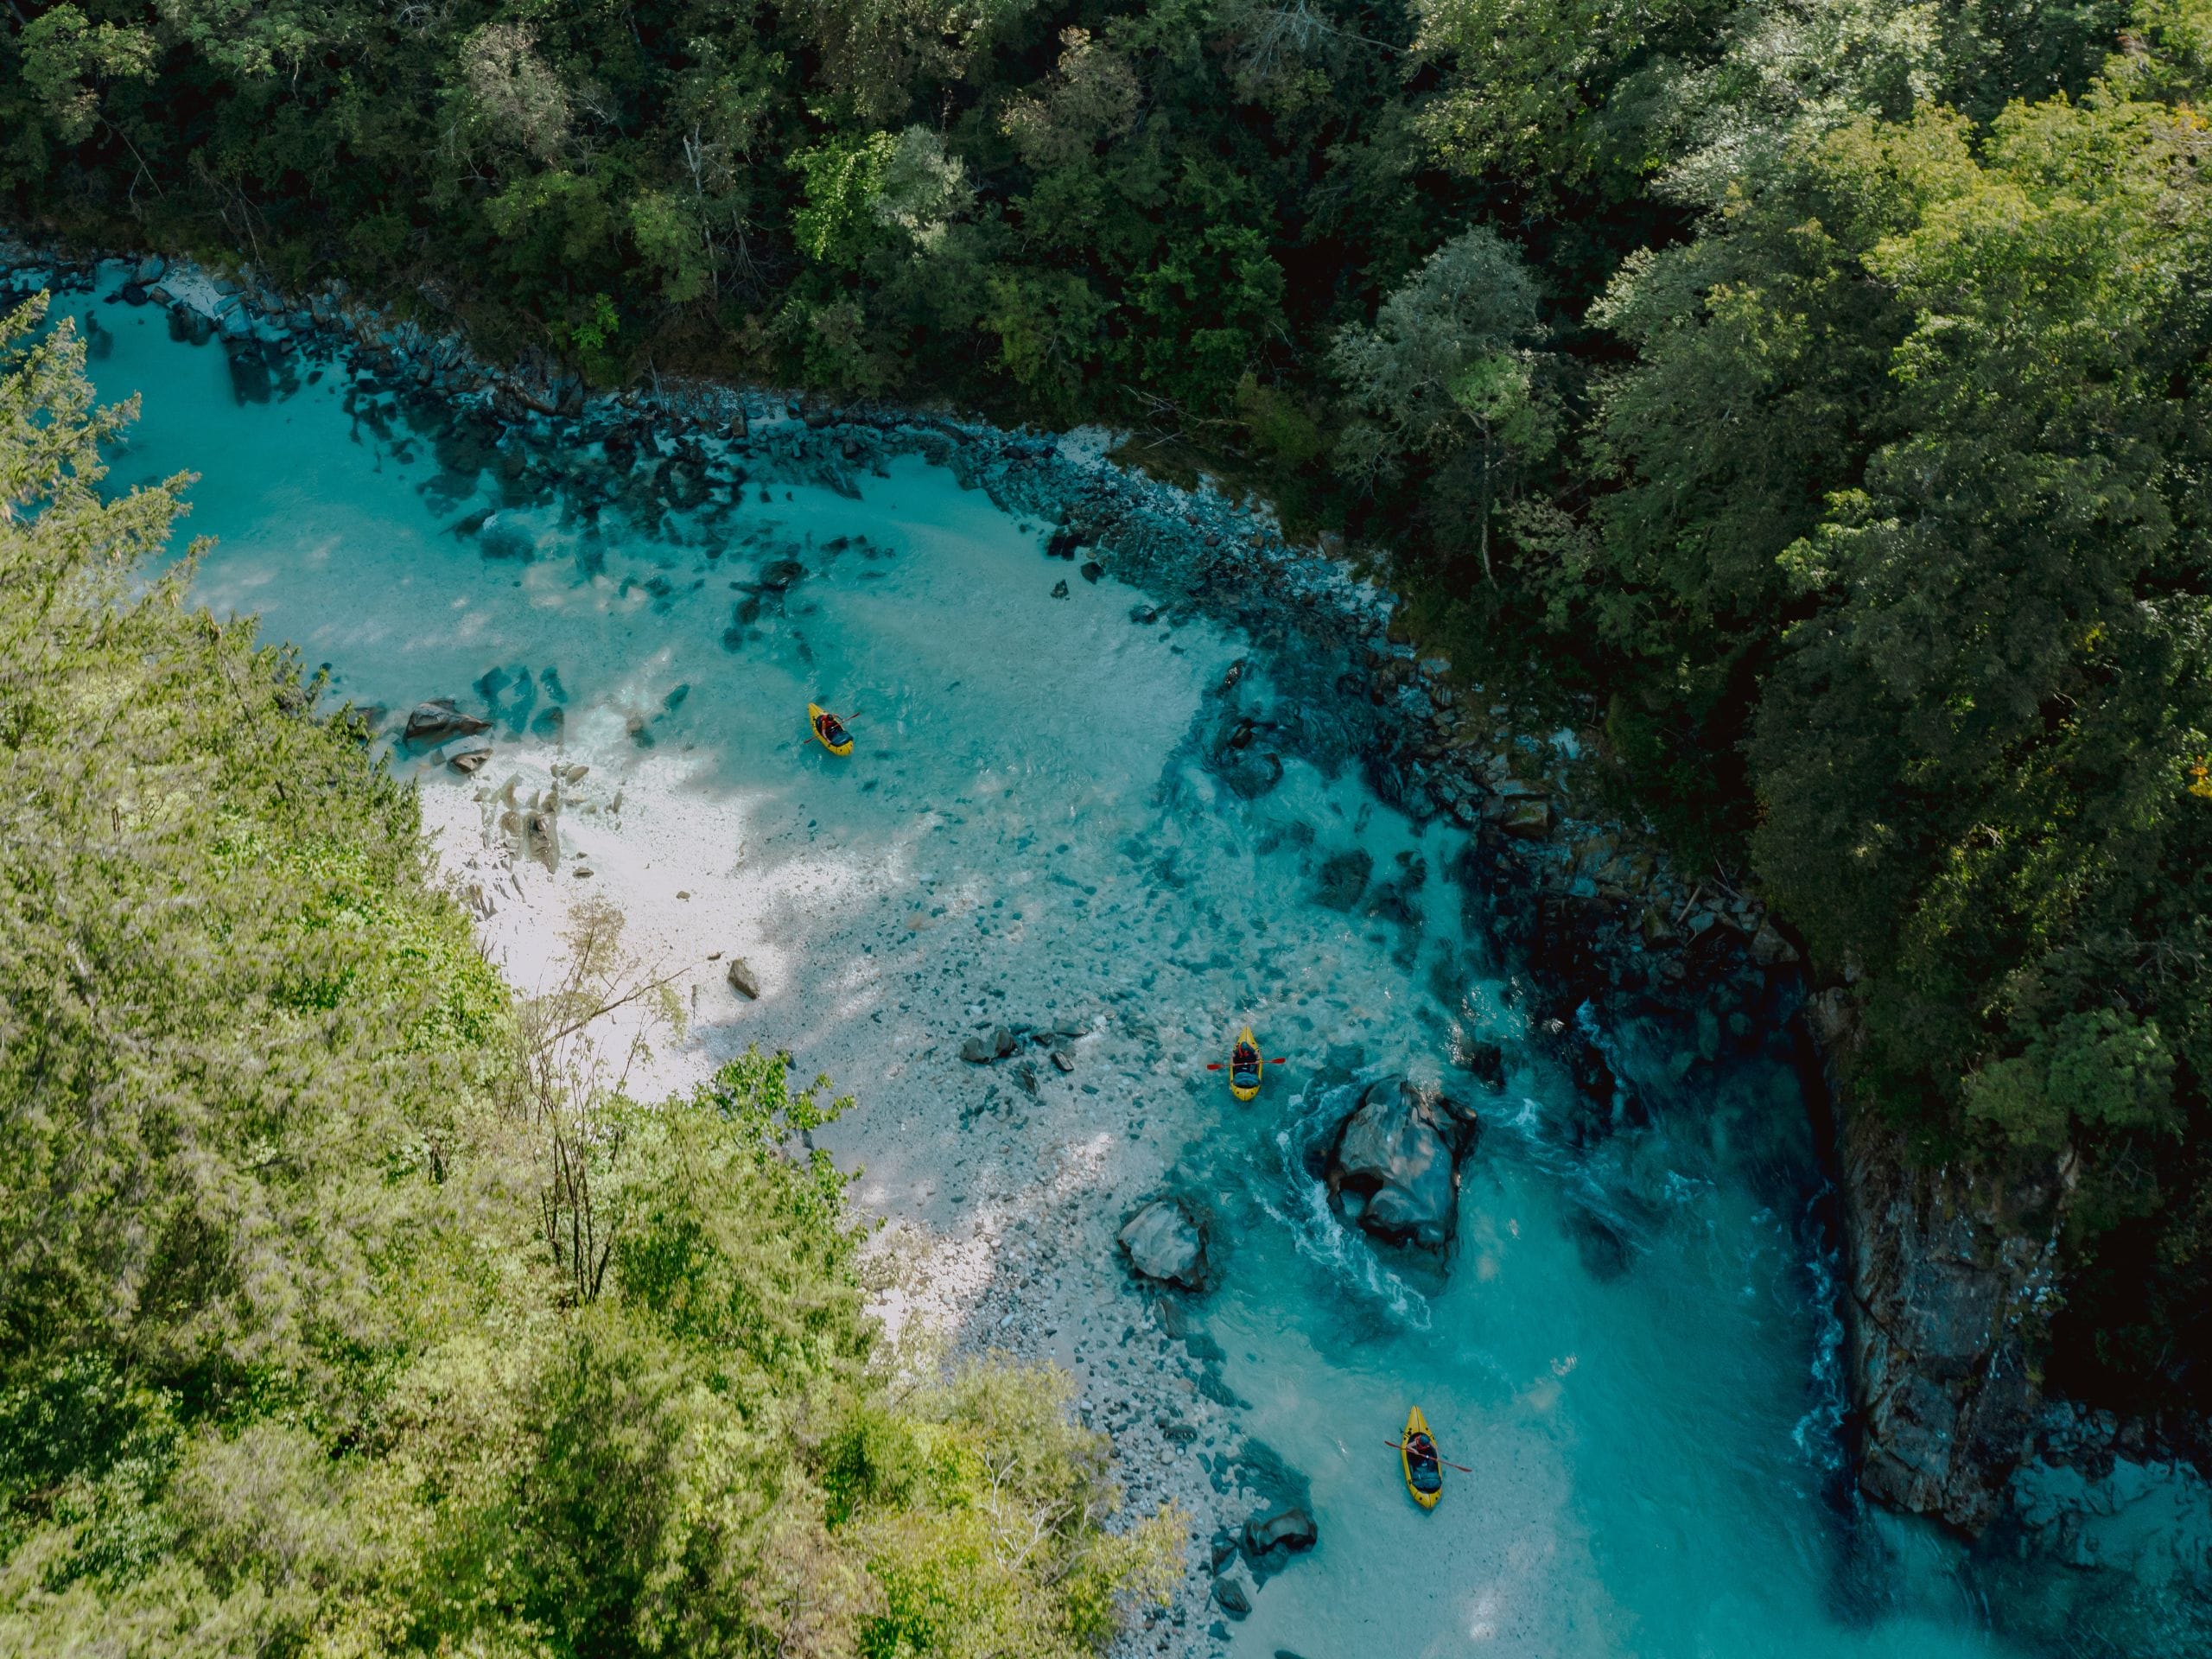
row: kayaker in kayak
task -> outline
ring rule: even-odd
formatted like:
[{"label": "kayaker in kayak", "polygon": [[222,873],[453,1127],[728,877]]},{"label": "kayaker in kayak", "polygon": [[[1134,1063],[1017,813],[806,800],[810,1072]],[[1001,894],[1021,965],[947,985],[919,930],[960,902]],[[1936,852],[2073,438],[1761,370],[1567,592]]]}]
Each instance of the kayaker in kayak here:
[{"label": "kayaker in kayak", "polygon": [[1233,1046],[1231,1064],[1231,1087],[1242,1089],[1256,1089],[1260,1082],[1261,1055],[1255,1045],[1241,1039]]},{"label": "kayaker in kayak", "polygon": [[817,716],[816,728],[823,742],[834,749],[840,748],[849,741],[846,730],[835,715],[824,710]]},{"label": "kayaker in kayak", "polygon": [[1442,1484],[1440,1462],[1433,1441],[1427,1434],[1417,1433],[1406,1440],[1403,1448],[1408,1457],[1411,1484],[1417,1491],[1430,1492],[1440,1491]]}]

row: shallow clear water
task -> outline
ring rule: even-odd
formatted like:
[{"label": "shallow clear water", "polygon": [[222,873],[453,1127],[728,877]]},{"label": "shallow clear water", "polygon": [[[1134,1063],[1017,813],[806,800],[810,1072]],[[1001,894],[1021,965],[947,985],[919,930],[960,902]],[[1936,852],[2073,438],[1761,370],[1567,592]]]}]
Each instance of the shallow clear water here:
[{"label": "shallow clear water", "polygon": [[[840,899],[837,944],[790,940],[791,960],[833,975],[781,1007],[776,1039],[861,1092],[873,1196],[944,1220],[1021,1179],[1008,1122],[1021,1098],[953,1058],[976,1023],[1078,1016],[1096,1030],[1061,1108],[1173,1166],[1173,1185],[1211,1207],[1229,1259],[1203,1319],[1249,1431],[1309,1483],[1322,1547],[1271,1580],[1224,1645],[1235,1655],[1625,1654],[1731,1659],[2010,1654],[1958,1549],[1921,1528],[1860,1516],[1840,1496],[1833,1297],[1815,1215],[1820,1180],[1796,1078],[1778,1053],[1676,1074],[1674,1039],[1657,1031],[1611,1036],[1654,1112],[1652,1128],[1571,1153],[1555,1131],[1569,1087],[1523,1040],[1508,965],[1493,963],[1448,874],[1465,839],[1446,825],[1417,830],[1339,773],[1293,762],[1280,788],[1246,801],[1200,764],[1219,720],[1272,709],[1274,677],[1249,644],[1203,620],[1133,622],[1141,593],[1048,563],[1043,536],[918,459],[895,462],[855,500],[782,481],[641,530],[612,507],[589,524],[502,471],[499,456],[435,443],[335,368],[267,404],[238,402],[220,350],[172,343],[160,312],[79,301],[64,309],[98,320],[94,373],[105,396],[144,395],[116,482],[197,471],[188,531],[215,537],[196,590],[216,610],[256,610],[356,702],[400,706],[486,681],[506,728],[524,733],[560,706],[568,751],[605,769],[684,755],[696,794],[741,807],[735,844],[691,849],[788,889]],[[1303,1161],[1335,1085],[1386,1068],[1479,1090],[1450,1059],[1455,1034],[1503,1040],[1511,1060],[1468,1172],[1450,1270],[1381,1256],[1332,1219]],[[1457,1473],[1433,1515],[1412,1508],[1387,1450],[1411,1400],[1422,1403]],[[1310,901],[1319,861],[1356,847],[1406,896],[1396,913],[1338,912]],[[1200,1069],[1245,1020],[1294,1062],[1244,1109]],[[853,715],[856,754],[836,763],[808,740],[799,710],[811,696]],[[779,598],[757,584],[783,558],[805,567]],[[1227,698],[1216,690],[1233,661],[1254,666]]]}]

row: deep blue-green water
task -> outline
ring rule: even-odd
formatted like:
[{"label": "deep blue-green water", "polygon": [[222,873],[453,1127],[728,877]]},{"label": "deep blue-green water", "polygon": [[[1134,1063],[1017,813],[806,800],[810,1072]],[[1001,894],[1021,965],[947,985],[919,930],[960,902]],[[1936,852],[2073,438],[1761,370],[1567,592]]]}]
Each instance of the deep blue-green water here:
[{"label": "deep blue-green water", "polygon": [[[2065,1649],[2075,1604],[2063,1568],[2031,1568],[2034,1596],[1995,1602],[1961,1548],[1920,1525],[1863,1516],[1843,1496],[1834,1285],[1817,1214],[1821,1179],[1796,1078],[1777,1048],[1684,1070],[1678,1035],[1635,1028],[1608,1034],[1650,1122],[1577,1151],[1560,1132],[1570,1087],[1521,1023],[1511,962],[1496,960],[1449,876],[1465,838],[1446,824],[1417,829],[1369,796],[1357,772],[1292,762],[1279,788],[1248,800],[1201,764],[1227,665],[1253,658],[1231,712],[1288,719],[1264,652],[1203,619],[1132,620],[1149,599],[1109,576],[1055,599],[1040,526],[1017,523],[942,469],[904,459],[851,498],[768,478],[671,512],[579,514],[518,451],[413,423],[397,400],[328,365],[264,401],[240,400],[219,348],[173,342],[160,312],[79,298],[60,310],[97,321],[92,370],[104,396],[144,399],[114,481],[197,472],[187,531],[213,537],[196,590],[216,610],[253,610],[357,701],[397,706],[485,682],[522,741],[558,706],[563,743],[603,771],[684,753],[699,797],[742,804],[747,868],[826,871],[842,895],[837,976],[782,1010],[777,1039],[861,1092],[875,1198],[951,1223],[991,1177],[958,1162],[972,1128],[950,1103],[969,1083],[950,1050],[976,1019],[1079,1012],[1103,1027],[1062,1109],[1152,1151],[1214,1215],[1229,1257],[1203,1317],[1243,1425],[1307,1480],[1323,1544],[1269,1583],[1225,1644],[1236,1656],[1637,1655],[1696,1659],[1931,1659]],[[1482,1094],[1451,1058],[1470,1036],[1503,1042],[1510,1067],[1468,1173],[1449,1272],[1379,1254],[1332,1217],[1305,1164],[1338,1078],[1405,1070]],[[1298,1057],[1253,1109],[1234,1109],[1196,1068],[1243,1020]],[[1417,1399],[1460,1474],[1433,1515],[1409,1505],[1385,1442]],[[1363,849],[1402,899],[1376,916],[1310,901],[1319,861]],[[857,764],[840,771],[806,740],[793,709],[822,691],[859,715]],[[746,617],[764,573],[785,558],[805,572]],[[2155,1616],[2124,1640],[2158,1646]]]}]

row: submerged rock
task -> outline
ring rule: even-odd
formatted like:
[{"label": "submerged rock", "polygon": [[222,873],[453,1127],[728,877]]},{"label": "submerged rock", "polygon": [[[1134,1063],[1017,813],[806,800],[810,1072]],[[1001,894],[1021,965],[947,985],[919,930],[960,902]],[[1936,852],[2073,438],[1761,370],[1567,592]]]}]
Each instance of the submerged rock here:
[{"label": "submerged rock", "polygon": [[1312,899],[1316,905],[1332,910],[1347,912],[1356,905],[1365,890],[1373,868],[1373,856],[1363,849],[1356,849],[1328,857],[1320,868]]},{"label": "submerged rock", "polygon": [[480,552],[484,558],[526,563],[534,562],[537,551],[537,539],[523,526],[495,515],[480,526],[476,538]]},{"label": "submerged rock", "polygon": [[1197,1289],[1203,1284],[1205,1263],[1204,1238],[1197,1222],[1185,1205],[1177,1199],[1160,1199],[1145,1206],[1125,1224],[1117,1239],[1136,1271],[1144,1277]]},{"label": "submerged rock", "polygon": [[1574,1244],[1585,1271],[1598,1282],[1611,1282],[1625,1274],[1633,1262],[1634,1247],[1619,1228],[1589,1208],[1578,1205],[1570,1209],[1563,1219],[1563,1230]]},{"label": "submerged rock", "polygon": [[248,337],[233,340],[226,351],[235,401],[241,405],[270,403],[274,392],[274,384],[267,360],[254,340]]},{"label": "submerged rock", "polygon": [[1440,1249],[1449,1243],[1455,1229],[1459,1165],[1478,1135],[1479,1122],[1468,1107],[1400,1077],[1370,1084],[1344,1125],[1330,1162],[1328,1185],[1345,1216],[1370,1235],[1389,1243]]},{"label": "submerged rock", "polygon": [[1253,1586],[1249,1574],[1241,1561],[1236,1561],[1214,1580],[1211,1589],[1212,1599],[1228,1618],[1241,1621],[1251,1612]]},{"label": "submerged rock", "polygon": [[1364,912],[1368,916],[1404,926],[1419,927],[1422,922],[1420,896],[1427,880],[1427,861],[1417,855],[1400,855],[1401,868],[1397,875],[1378,885]]},{"label": "submerged rock", "polygon": [[987,1036],[972,1036],[964,1040],[960,1050],[960,1058],[970,1065],[988,1065],[997,1059],[1011,1056],[1018,1048],[1019,1041],[1014,1033],[1007,1027],[995,1027]]},{"label": "submerged rock", "polygon": [[1217,772],[1225,785],[1242,799],[1255,799],[1268,793],[1281,783],[1285,771],[1281,759],[1274,753],[1245,749],[1233,749],[1224,753],[1217,763]]},{"label": "submerged rock", "polygon": [[206,345],[217,332],[213,321],[195,309],[179,302],[171,305],[168,312],[168,335],[172,340],[195,346]]},{"label": "submerged rock", "polygon": [[1497,1043],[1477,1039],[1455,1045],[1454,1058],[1457,1064],[1491,1090],[1502,1089],[1504,1080],[1504,1058],[1502,1047]]}]

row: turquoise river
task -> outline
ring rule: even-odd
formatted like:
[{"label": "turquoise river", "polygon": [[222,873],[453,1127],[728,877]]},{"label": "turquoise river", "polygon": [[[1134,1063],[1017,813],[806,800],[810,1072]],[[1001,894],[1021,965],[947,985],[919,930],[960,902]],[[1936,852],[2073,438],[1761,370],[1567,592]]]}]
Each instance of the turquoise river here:
[{"label": "turquoise river", "polygon": [[[867,1166],[863,1201],[947,1235],[1034,1177],[1025,1123],[1089,1154],[1107,1240],[1132,1196],[1115,1162],[1205,1207],[1222,1244],[1221,1282],[1190,1313],[1238,1444],[1265,1446],[1318,1517],[1320,1545],[1263,1584],[1242,1622],[1205,1607],[1134,1649],[1249,1656],[1643,1655],[1649,1659],[1887,1659],[2207,1650],[2180,1614],[2181,1584],[2012,1558],[1863,1508],[1847,1478],[1834,1258],[1817,1146],[1786,1042],[1685,1071],[1665,1030],[1626,1028],[1606,1038],[1649,1122],[1584,1147],[1559,1132],[1573,1086],[1523,1024],[1512,961],[1498,961],[1452,875],[1466,832],[1411,823],[1368,794],[1357,767],[1293,762],[1274,788],[1242,795],[1200,764],[1230,665],[1249,658],[1237,708],[1281,719],[1266,652],[1186,604],[1044,556],[1049,525],[1014,517],[921,458],[894,459],[851,495],[766,472],[651,512],[584,512],[493,438],[461,435],[334,360],[305,359],[243,396],[219,346],[175,340],[160,307],[112,303],[116,276],[56,306],[89,332],[100,394],[143,399],[111,481],[196,473],[185,532],[213,538],[194,580],[201,602],[246,613],[331,672],[334,695],[397,709],[439,694],[490,705],[500,756],[560,748],[607,785],[675,791],[672,822],[705,827],[653,845],[653,880],[738,906],[776,984],[701,1040],[779,1044],[859,1096],[836,1145]],[[1446,1081],[1484,1114],[1446,1266],[1393,1258],[1338,1224],[1306,1161],[1334,1085],[1398,1071]],[[961,1040],[996,1020],[1079,1026],[1073,1077],[1047,1073],[1030,1093],[957,1058]],[[1387,1442],[1413,1400],[1423,1404],[1459,1473],[1433,1515],[1409,1504]],[[1140,1300],[1100,1249],[1101,1307],[1064,1298],[1066,1358],[1105,1366]],[[1288,1061],[1252,1107],[1237,1107],[1203,1065],[1248,1020]],[[1315,901],[1320,865],[1362,851],[1388,904],[1338,908]],[[856,752],[839,763],[808,741],[800,710],[811,696],[854,714]],[[1504,1088],[1488,1091],[1452,1062],[1473,1039],[1503,1046]],[[422,770],[426,798],[470,788],[433,761]]]}]

